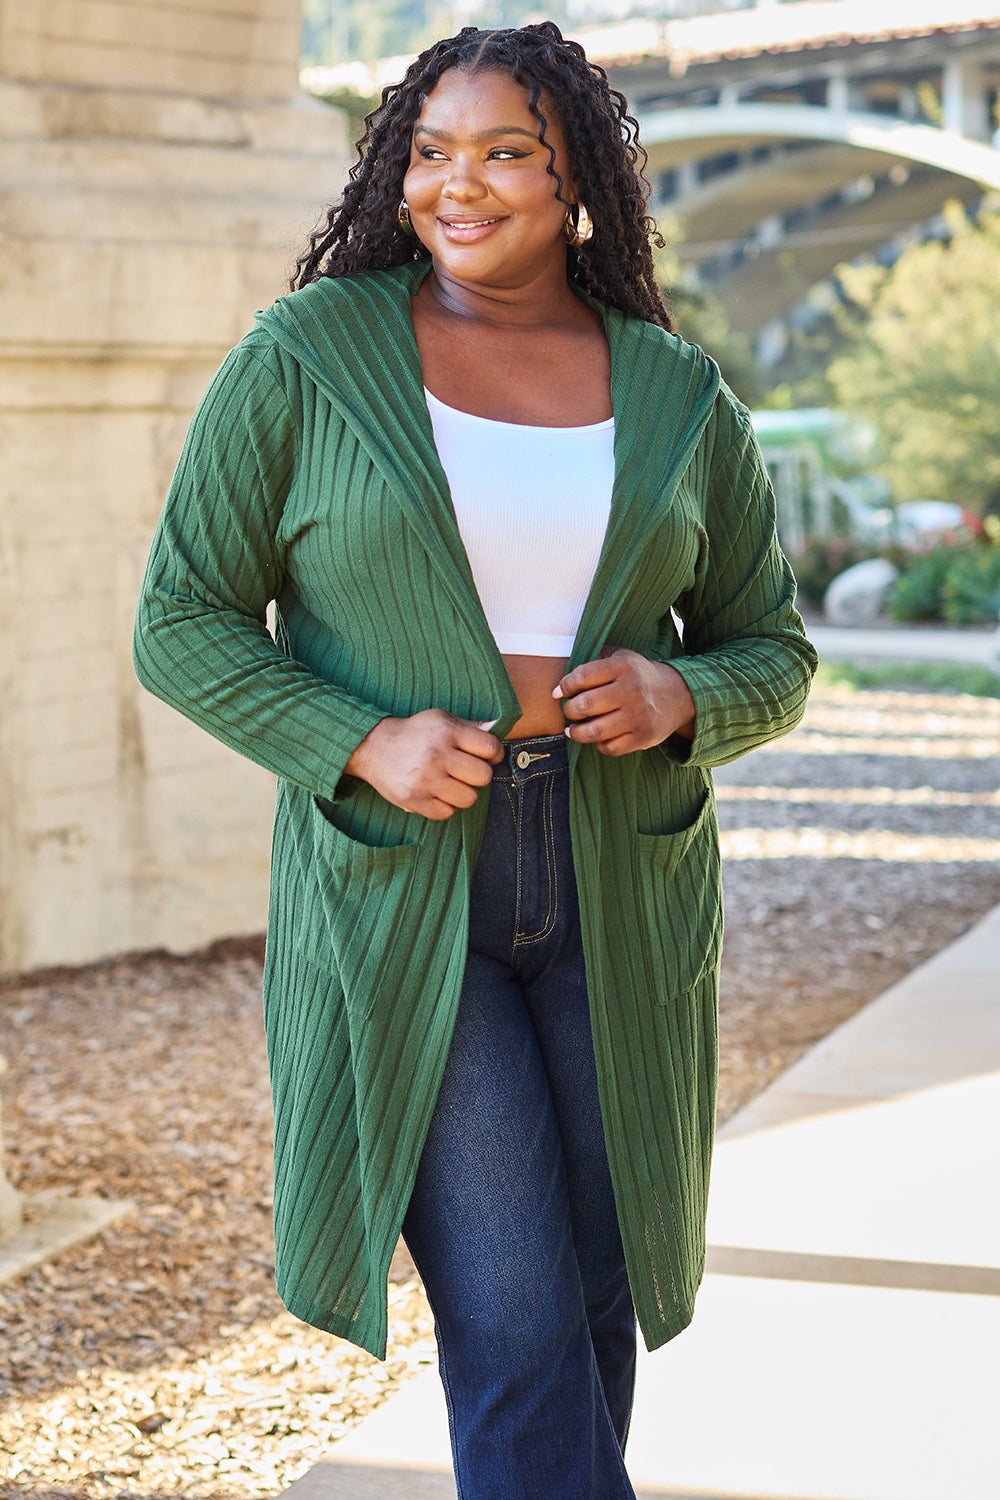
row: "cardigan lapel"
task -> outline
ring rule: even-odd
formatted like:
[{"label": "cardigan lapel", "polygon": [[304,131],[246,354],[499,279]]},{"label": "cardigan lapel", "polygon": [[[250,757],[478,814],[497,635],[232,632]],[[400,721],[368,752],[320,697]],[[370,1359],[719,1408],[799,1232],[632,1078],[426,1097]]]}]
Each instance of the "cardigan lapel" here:
[{"label": "cardigan lapel", "polygon": [[257,319],[297,362],[357,435],[437,565],[444,586],[487,661],[497,695],[498,732],[514,723],[521,710],[481,605],[457,523],[448,483],[435,447],[431,422],[423,390],[422,368],[411,321],[410,298],[431,265],[427,261],[358,277],[322,278],[258,315]]},{"label": "cardigan lapel", "polygon": [[[410,310],[410,299],[431,266],[429,261],[356,277],[322,278],[256,316],[278,343],[292,355],[358,435],[438,565],[445,587],[489,663],[502,710],[496,729],[500,734],[517,718],[518,706],[504,664],[483,612],[458,527],[448,485],[435,448]],[[642,561],[643,545],[671,500],[710,415],[720,382],[717,366],[700,351],[655,326],[634,320],[581,292],[602,318],[610,347],[616,471],[608,528],[575,641],[570,667],[597,656],[616,611]]]},{"label": "cardigan lapel", "polygon": [[720,383],[719,369],[703,352],[654,325],[627,318],[621,313],[588,297],[587,301],[601,314],[611,353],[611,392],[615,423],[615,481],[607,533],[575,640],[569,668],[594,658],[603,646],[613,617],[642,564],[645,544],[669,505],[711,414]]}]

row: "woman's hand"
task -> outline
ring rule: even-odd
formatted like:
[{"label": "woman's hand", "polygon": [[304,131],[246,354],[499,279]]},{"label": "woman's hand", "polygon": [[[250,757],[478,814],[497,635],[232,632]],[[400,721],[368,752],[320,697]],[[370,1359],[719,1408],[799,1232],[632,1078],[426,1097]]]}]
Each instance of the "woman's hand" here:
[{"label": "woman's hand", "polygon": [[616,756],[658,745],[674,734],[690,739],[695,733],[695,705],[684,678],[671,666],[650,660],[631,650],[622,648],[607,651],[598,659],[578,666],[559,681],[552,696],[562,700],[569,738],[579,743],[593,743],[601,753]]},{"label": "woman's hand", "polygon": [[416,813],[433,820],[447,820],[457,809],[472,807],[479,790],[490,783],[493,765],[503,758],[501,742],[481,726],[437,709],[430,709],[407,718],[384,718],[372,729],[354,751],[344,771],[369,783],[384,798],[405,811]]}]

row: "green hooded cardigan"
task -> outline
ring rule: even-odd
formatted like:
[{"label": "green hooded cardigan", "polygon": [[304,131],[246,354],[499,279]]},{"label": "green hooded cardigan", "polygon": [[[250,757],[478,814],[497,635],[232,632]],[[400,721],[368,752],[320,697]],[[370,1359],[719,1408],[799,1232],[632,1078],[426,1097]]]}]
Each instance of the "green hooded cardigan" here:
[{"label": "green hooded cardigan", "polygon": [[[520,709],[478,599],[431,432],[409,305],[427,262],[360,276],[321,280],[277,302],[225,360],[196,413],[153,544],[138,611],[134,661],[142,683],[223,741],[278,774],[264,1012],[275,1109],[275,1219],[278,1291],[293,1314],[385,1357],[387,1277],[444,1066],[464,972],[469,887],[488,799],[440,823],[402,812],[342,770],[357,744],[382,717],[439,707],[507,733]],[[616,476],[607,535],[576,639],[570,665],[593,659],[607,643],[670,662],[684,675],[696,703],[697,735],[619,759],[571,746],[571,824],[605,1133],[635,1308],[648,1347],[656,1348],[688,1324],[703,1267],[705,1213],[715,1105],[717,972],[722,928],[717,834],[709,769],[791,729],[800,718],[815,660],[793,606],[794,582],[776,542],[773,497],[747,418],[704,353],[659,329],[597,303],[611,350]],[[270,601],[276,605],[276,641],[264,623]]]}]

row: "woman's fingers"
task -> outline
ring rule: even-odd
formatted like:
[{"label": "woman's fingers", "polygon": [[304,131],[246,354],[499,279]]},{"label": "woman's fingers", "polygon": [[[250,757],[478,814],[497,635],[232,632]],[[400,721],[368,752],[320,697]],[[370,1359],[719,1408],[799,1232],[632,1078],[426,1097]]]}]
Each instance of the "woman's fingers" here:
[{"label": "woman's fingers", "polygon": [[418,814],[432,821],[443,821],[453,816],[457,809],[455,805],[437,798],[431,798],[424,804],[411,807],[407,810]]},{"label": "woman's fingers", "polygon": [[563,713],[568,720],[581,720],[612,712],[624,705],[626,691],[622,682],[614,681],[605,685],[587,689],[566,699],[563,704]]},{"label": "woman's fingers", "polygon": [[[436,807],[428,816],[446,817],[456,810],[472,807],[479,791],[491,782],[494,761],[502,759],[502,747],[494,736],[477,725],[448,715],[435,715],[425,726],[427,733],[422,762],[416,773],[415,786],[424,805]],[[441,804],[449,810],[441,811]]]},{"label": "woman's fingers", "polygon": [[695,706],[685,680],[671,665],[654,662],[629,649],[619,648],[566,674],[553,694],[562,699],[568,737],[579,743],[592,743],[606,754],[618,755],[649,748],[677,733],[691,739],[695,730]]},{"label": "woman's fingers", "polygon": [[469,755],[494,764],[499,763],[503,757],[502,742],[482,725],[458,718],[451,720],[455,730],[454,744],[461,751]]},{"label": "woman's fingers", "polygon": [[602,742],[615,736],[630,732],[648,717],[648,705],[644,698],[640,676],[631,652],[619,651],[580,666],[562,680],[564,714],[569,723],[568,736],[579,742]]},{"label": "woman's fingers", "polygon": [[450,817],[455,810],[472,806],[479,791],[491,781],[493,763],[502,759],[502,747],[497,738],[476,724],[438,710],[425,710],[405,719],[385,718],[372,729],[347,763],[349,772],[369,782],[384,798],[405,810],[438,820]]},{"label": "woman's fingers", "polygon": [[613,654],[582,664],[566,675],[557,684],[552,694],[554,698],[564,700],[588,689],[597,687],[615,680],[619,674],[621,664],[615,662]]},{"label": "woman's fingers", "polygon": [[492,777],[492,766],[488,762],[468,754],[459,754],[449,762],[448,768],[430,772],[422,783],[418,795],[421,800],[409,809],[435,819],[449,818],[457,809],[467,809],[474,804],[480,791],[489,784]]},{"label": "woman's fingers", "polygon": [[633,735],[640,727],[634,714],[623,708],[608,713],[589,718],[582,722],[574,723],[567,728],[567,736],[578,743],[588,743],[601,744],[621,736]]},{"label": "woman's fingers", "polygon": [[441,770],[449,777],[474,789],[479,789],[488,785],[492,779],[493,769],[492,763],[477,756],[455,749],[444,759]]}]

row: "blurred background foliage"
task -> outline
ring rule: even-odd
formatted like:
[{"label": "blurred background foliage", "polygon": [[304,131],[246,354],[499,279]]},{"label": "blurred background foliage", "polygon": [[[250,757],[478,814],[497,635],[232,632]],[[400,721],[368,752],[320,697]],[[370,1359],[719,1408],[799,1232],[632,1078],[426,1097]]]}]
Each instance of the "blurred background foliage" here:
[{"label": "blurred background foliage", "polygon": [[847,344],[827,371],[837,405],[874,423],[877,436],[876,462],[896,494],[953,501],[979,514],[994,510],[1000,493],[1000,214],[992,211],[972,220],[954,203],[944,211],[949,237],[910,247],[889,270],[874,265],[840,268],[840,280],[847,298],[842,324]]},{"label": "blurred background foliage", "polygon": [[720,301],[691,277],[683,274],[676,251],[681,235],[680,227],[672,217],[660,218],[659,225],[666,242],[665,248],[654,251],[657,281],[672,315],[677,331],[687,342],[700,345],[718,364],[724,379],[740,400],[751,409],[762,404],[767,387],[767,381],[757,362],[751,339],[732,330]]},{"label": "blurred background foliage", "polygon": [[[302,58],[304,66],[321,66],[356,61],[369,63],[378,59],[416,52],[440,37],[451,35],[465,25],[494,26],[515,26],[542,19],[551,19],[562,25],[570,21],[565,2],[540,7],[531,0],[497,0],[493,3],[468,0],[464,3],[445,3],[441,0],[303,0]],[[617,14],[613,6],[607,14]]]}]

